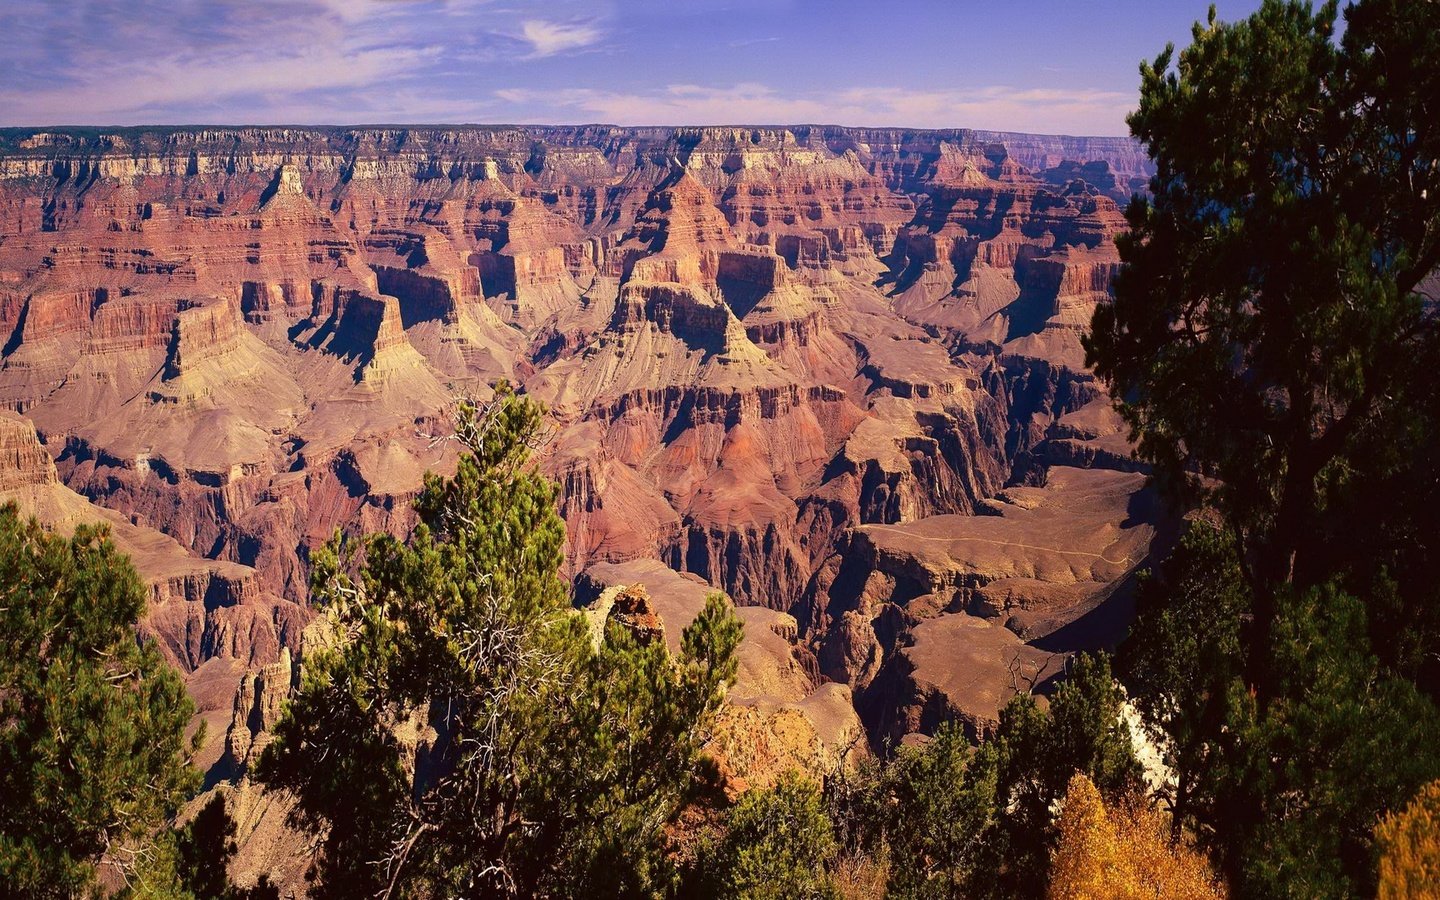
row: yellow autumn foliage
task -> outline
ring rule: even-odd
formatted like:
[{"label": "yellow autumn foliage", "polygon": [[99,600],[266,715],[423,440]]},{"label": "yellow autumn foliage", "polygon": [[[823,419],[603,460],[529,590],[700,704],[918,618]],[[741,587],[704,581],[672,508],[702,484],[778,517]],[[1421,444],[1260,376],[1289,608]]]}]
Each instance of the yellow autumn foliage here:
[{"label": "yellow autumn foliage", "polygon": [[1070,780],[1059,824],[1060,838],[1054,857],[1048,896],[1053,900],[1138,900],[1142,898],[1173,898],[1177,900],[1215,900],[1226,896],[1223,888],[1201,854],[1189,847],[1171,845],[1163,819],[1153,810],[1142,806],[1112,811],[1107,808],[1097,789],[1087,777],[1078,773]]},{"label": "yellow autumn foliage", "polygon": [[1402,811],[1389,813],[1376,828],[1376,839],[1380,852],[1378,897],[1382,900],[1422,900],[1426,898],[1440,898],[1440,779],[1425,785]]}]

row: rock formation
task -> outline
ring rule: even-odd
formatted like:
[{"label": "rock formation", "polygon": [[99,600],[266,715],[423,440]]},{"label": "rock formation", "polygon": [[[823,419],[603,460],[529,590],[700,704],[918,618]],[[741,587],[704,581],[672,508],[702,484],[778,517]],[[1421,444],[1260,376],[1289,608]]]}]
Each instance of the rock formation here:
[{"label": "rock formation", "polygon": [[[767,786],[791,768],[825,773],[865,751],[863,730],[847,687],[832,683],[818,684],[807,672],[807,651],[798,642],[798,626],[791,616],[761,607],[744,607],[737,610],[745,631],[738,651],[739,673],[706,751],[719,763],[728,790],[736,794],[747,786]],[[586,605],[598,641],[607,622],[627,628],[644,639],[663,639],[672,653],[678,652],[681,633],[700,611],[711,588],[695,577],[678,574],[657,561],[643,559],[621,564],[597,563],[580,580],[580,598],[595,595]]]},{"label": "rock formation", "polygon": [[1079,338],[1118,266],[1119,203],[1150,174],[1142,151],[1129,140],[830,127],[649,129],[598,127],[501,128],[0,130],[0,409],[0,487],[57,527],[96,517],[110,522],[154,587],[144,628],[187,673],[212,725],[211,759],[242,765],[255,729],[221,740],[241,676],[244,719],[267,719],[267,691],[306,620],[308,554],[334,531],[406,533],[423,472],[453,470],[453,442],[442,441],[454,400],[505,377],[549,406],[555,433],[539,454],[569,527],[568,573],[585,599],[624,584],[627,615],[674,642],[710,586],[735,598],[747,624],[734,734],[778,736],[732,755],[737,777],[759,781],[783,759],[832,757],[850,743],[858,713],[877,743],[959,717],[980,734],[1010,691],[1043,679],[1065,652],[1111,640],[1124,619],[1125,583],[1160,530],[1121,429],[1084,364]]}]

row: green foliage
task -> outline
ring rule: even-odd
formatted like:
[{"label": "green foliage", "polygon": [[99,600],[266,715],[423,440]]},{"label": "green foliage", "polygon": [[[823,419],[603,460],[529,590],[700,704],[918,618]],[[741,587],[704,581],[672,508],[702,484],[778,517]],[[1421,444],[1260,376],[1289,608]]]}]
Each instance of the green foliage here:
[{"label": "green foliage", "polygon": [[397,895],[570,894],[589,889],[620,896],[662,893],[676,877],[663,852],[663,831],[690,789],[700,742],[734,674],[740,624],[722,597],[715,596],[684,634],[679,658],[614,626],[596,649],[559,576],[565,530],[554,506],[554,486],[526,464],[543,426],[539,408],[500,385],[489,408],[461,407],[456,433],[466,449],[453,480],[429,476],[416,506],[421,521],[407,543],[382,535],[369,539],[357,582],[337,540],[315,559],[313,589],[340,635],[334,647],[307,657],[301,692],[288,709],[257,771],[268,784],[296,792],[299,824],[325,836],[316,874],[320,895],[344,896],[393,890]]},{"label": "green foliage", "polygon": [[[1229,690],[1244,668],[1240,621],[1249,608],[1249,593],[1238,567],[1235,544],[1208,522],[1194,521],[1163,566],[1163,576],[1144,575],[1139,589],[1137,618],[1121,657],[1139,710],[1151,736],[1163,750],[1165,763],[1175,775],[1174,793],[1168,798],[1177,825],[1191,817],[1193,803],[1207,801],[1208,795],[1200,789],[1218,758],[1211,745],[1227,715]],[[1194,814],[1203,820],[1214,814],[1200,810]]]},{"label": "green foliage", "polygon": [[1366,0],[1346,6],[1344,35],[1337,38],[1337,5],[1268,0],[1241,22],[1196,24],[1190,47],[1143,65],[1140,105],[1129,124],[1157,161],[1151,197],[1132,201],[1114,303],[1097,310],[1087,350],[1161,482],[1184,500],[1208,503],[1224,522],[1220,532],[1194,527],[1162,574],[1141,589],[1140,615],[1125,653],[1140,709],[1176,768],[1175,821],[1219,854],[1234,888],[1246,896],[1346,896],[1374,890],[1373,824],[1437,771],[1435,696],[1440,695],[1440,660],[1431,649],[1440,633],[1440,592],[1436,586],[1440,445],[1440,323],[1435,288],[1440,252],[1440,138],[1433,102],[1440,93],[1440,4]]},{"label": "green foliage", "polygon": [[1051,700],[1049,729],[1041,748],[1043,757],[1049,765],[1046,787],[1052,797],[1061,797],[1070,778],[1077,771],[1085,774],[1106,797],[1119,797],[1140,789],[1141,769],[1134,753],[1133,739],[1128,725],[1122,717],[1124,693],[1112,675],[1109,657],[1103,654],[1080,654],[1073,661],[1067,676],[1060,684]]},{"label": "green foliage", "polygon": [[1225,731],[1211,742],[1218,761],[1208,784],[1214,825],[1208,831],[1246,896],[1345,897],[1374,892],[1376,856],[1371,831],[1385,810],[1401,808],[1422,784],[1440,775],[1440,711],[1406,679],[1386,676],[1369,650],[1364,604],[1330,584],[1283,598],[1273,646],[1281,678],[1279,698],[1262,710],[1237,679],[1232,683]]},{"label": "green foliage", "polygon": [[157,834],[134,859],[127,875],[125,887],[118,893],[119,900],[198,900],[197,895],[186,886],[185,861],[182,857],[179,836],[173,831],[166,830]]},{"label": "green foliage", "polygon": [[188,761],[201,736],[187,742],[183,732],[194,710],[180,679],[152,645],[138,643],[133,626],[145,607],[146,592],[130,561],[113,546],[104,527],[81,525],[70,539],[46,534],[36,521],[22,519],[14,503],[0,507],[0,715],[0,884],[7,894],[35,897],[68,896],[88,891],[96,879],[96,865],[107,851],[115,863],[131,871],[149,853],[145,845],[199,781]]},{"label": "green foliage", "polygon": [[998,770],[997,807],[1005,812],[999,817],[994,853],[1000,867],[995,880],[1002,894],[1040,896],[1047,882],[1049,861],[1057,836],[1053,811],[1076,771],[1087,776],[1107,799],[1120,799],[1140,789],[1141,775],[1129,727],[1122,717],[1123,693],[1112,676],[1108,656],[1081,654],[1074,659],[1066,678],[1051,698],[1048,716],[1029,695],[1017,695],[1002,711],[995,742]]},{"label": "green foliage", "polygon": [[1382,811],[1397,807],[1440,768],[1436,739],[1440,712],[1409,680],[1389,674],[1370,648],[1365,604],[1333,584],[1283,595],[1270,648],[1278,673],[1273,700],[1262,707],[1244,682],[1239,617],[1246,608],[1248,594],[1236,570],[1234,545],[1205,524],[1194,525],[1157,578],[1149,579],[1141,591],[1141,613],[1126,652],[1140,710],[1175,770],[1178,785],[1172,804],[1175,825],[1196,834],[1222,861],[1235,887],[1248,896],[1349,896],[1374,890],[1374,858],[1370,830]]},{"label": "green foliage", "polygon": [[902,747],[892,758],[829,785],[830,806],[845,852],[888,862],[887,895],[902,898],[1043,896],[1048,879],[1049,862],[1057,837],[1053,812],[1076,771],[1086,775],[1111,800],[1128,799],[1140,789],[1140,770],[1122,712],[1123,694],[1111,674],[1107,656],[1078,656],[1046,709],[1028,695],[1017,696],[1002,710],[996,734],[975,748],[958,722],[942,726],[931,740],[918,747]]},{"label": "green foliage", "polygon": [[872,778],[867,790],[851,802],[851,815],[870,821],[874,836],[868,843],[872,852],[890,860],[887,893],[898,898],[950,897],[973,886],[972,881],[992,877],[997,865],[992,853],[998,816],[998,755],[993,744],[975,750],[959,723],[946,723],[923,748],[903,748]]},{"label": "green foliage", "polygon": [[241,888],[229,883],[227,869],[237,849],[233,840],[235,824],[226,811],[223,798],[217,795],[200,810],[195,819],[183,827],[158,833],[137,857],[128,878],[128,884],[116,895],[119,900],[279,900],[279,890],[263,875],[253,887]]},{"label": "green foliage", "polygon": [[783,775],[773,788],[747,791],[729,813],[724,838],[703,865],[712,873],[714,896],[740,900],[819,900],[836,896],[827,872],[837,853],[833,827],[817,787],[803,777],[793,772]]},{"label": "green foliage", "polygon": [[[699,750],[738,666],[735,653],[742,635],[741,624],[722,594],[709,594],[702,611],[682,635],[680,656],[672,659],[662,642],[639,643],[630,631],[612,623],[598,652],[591,657],[578,687],[581,692],[567,743],[574,769],[568,776],[573,806],[564,817],[554,817],[553,840],[571,851],[553,878],[557,893],[571,895],[635,896],[673,889],[677,874],[663,852],[659,830],[690,796]],[[543,851],[552,845],[542,841],[538,845]]]},{"label": "green foliage", "polygon": [[[1125,267],[1115,284],[1115,302],[1098,308],[1086,349],[1163,483],[1204,497],[1223,513],[1252,593],[1251,648],[1267,648],[1278,596],[1291,582],[1316,585],[1328,579],[1351,517],[1365,508],[1364,476],[1396,461],[1366,451],[1406,433],[1440,354],[1434,303],[1423,302],[1422,287],[1440,261],[1439,131],[1428,99],[1440,95],[1440,8],[1432,3],[1368,0],[1348,8],[1344,39],[1335,41],[1336,6],[1267,0],[1256,14],[1241,22],[1196,24],[1191,45],[1175,58],[1171,47],[1142,69],[1141,101],[1129,124],[1157,162],[1151,199],[1136,198],[1127,212],[1131,232],[1119,242]],[[1247,655],[1248,678],[1265,702],[1273,686],[1268,652]]]}]

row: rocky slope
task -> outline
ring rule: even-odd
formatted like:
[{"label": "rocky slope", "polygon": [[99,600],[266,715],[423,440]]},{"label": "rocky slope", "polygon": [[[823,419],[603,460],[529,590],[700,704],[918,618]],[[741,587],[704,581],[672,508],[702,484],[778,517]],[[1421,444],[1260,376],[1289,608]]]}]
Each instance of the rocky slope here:
[{"label": "rocky slope", "polygon": [[279,662],[306,617],[307,554],[335,530],[406,532],[422,472],[454,466],[445,426],[453,400],[506,377],[549,405],[556,426],[541,463],[559,481],[570,537],[568,570],[582,590],[642,583],[665,615],[667,596],[718,586],[740,603],[769,650],[753,660],[749,715],[801,736],[776,752],[831,753],[857,711],[875,741],[927,730],[955,715],[982,732],[1009,691],[1042,678],[1065,652],[1109,640],[1124,617],[1125,582],[1160,531],[1119,428],[1084,365],[1079,338],[1118,265],[1119,204],[1149,173],[1140,148],[1126,140],[827,127],[647,129],[507,127],[0,130],[0,410],[0,487],[57,520],[101,515],[168,549],[136,555],[159,587],[147,624],[221,720],[243,672]]}]

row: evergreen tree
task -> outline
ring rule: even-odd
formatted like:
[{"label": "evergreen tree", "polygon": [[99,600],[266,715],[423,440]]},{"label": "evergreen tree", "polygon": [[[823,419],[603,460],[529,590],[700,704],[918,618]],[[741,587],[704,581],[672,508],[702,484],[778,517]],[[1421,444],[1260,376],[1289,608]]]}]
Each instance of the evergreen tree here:
[{"label": "evergreen tree", "polygon": [[1119,241],[1124,267],[1115,283],[1115,301],[1096,310],[1087,358],[1109,386],[1160,481],[1192,499],[1203,496],[1223,514],[1252,596],[1245,678],[1264,704],[1275,692],[1270,638],[1279,598],[1291,585],[1312,586],[1329,580],[1355,514],[1363,510],[1365,478],[1402,459],[1367,452],[1377,444],[1410,445],[1418,401],[1440,357],[1433,275],[1440,258],[1440,138],[1433,98],[1440,96],[1440,6],[1403,0],[1366,0],[1347,8],[1344,38],[1335,40],[1337,5],[1266,0],[1256,14],[1242,22],[1196,24],[1191,45],[1175,58],[1171,47],[1142,69],[1140,105],[1128,121],[1157,164],[1149,198],[1136,198],[1127,211],[1130,232]]},{"label": "evergreen tree", "polygon": [[1434,581],[1440,393],[1432,376],[1440,357],[1436,270],[1440,262],[1440,136],[1433,103],[1440,94],[1440,5],[1396,0],[1366,0],[1346,6],[1344,35],[1336,38],[1338,6],[1269,0],[1242,22],[1196,24],[1190,47],[1142,66],[1141,102],[1129,123],[1157,162],[1151,195],[1131,203],[1114,303],[1097,311],[1087,349],[1162,483],[1187,503],[1206,502],[1217,512],[1224,536],[1191,532],[1162,577],[1146,584],[1127,656],[1140,707],[1177,767],[1175,818],[1219,854],[1233,887],[1246,896],[1345,896],[1373,891],[1375,853],[1369,830],[1380,812],[1405,799],[1437,771],[1434,697],[1440,696],[1440,662],[1424,651],[1440,633],[1440,593]]},{"label": "evergreen tree", "polygon": [[723,600],[715,596],[684,634],[679,659],[612,626],[597,649],[558,576],[565,536],[552,485],[527,464],[543,428],[540,409],[502,384],[488,408],[461,406],[456,434],[466,450],[452,479],[429,476],[415,505],[421,521],[406,543],[381,534],[368,540],[358,580],[347,576],[338,543],[316,557],[313,582],[316,601],[328,609],[339,638],[335,646],[306,658],[301,693],[290,705],[258,769],[264,782],[296,792],[300,824],[325,836],[315,874],[320,895],[568,894],[587,882],[619,895],[660,892],[675,877],[662,852],[663,830],[687,795],[704,731],[734,675],[740,624]]},{"label": "evergreen tree", "polygon": [[1263,708],[1238,678],[1231,683],[1224,725],[1208,742],[1216,761],[1199,790],[1209,819],[1202,819],[1201,838],[1218,851],[1234,887],[1243,896],[1351,897],[1375,892],[1376,856],[1371,830],[1384,811],[1401,807],[1423,783],[1440,776],[1440,710],[1409,681],[1386,673],[1368,647],[1365,604],[1331,584],[1282,597],[1272,650],[1278,665],[1278,696]]},{"label": "evergreen tree", "polygon": [[812,783],[793,771],[783,776],[772,788],[747,791],[728,815],[725,836],[704,866],[710,871],[714,896],[739,900],[817,900],[836,896],[828,871],[837,853],[833,825],[825,810],[820,791]]},{"label": "evergreen tree", "polygon": [[1141,778],[1128,725],[1122,717],[1123,696],[1104,655],[1077,657],[1046,710],[1029,695],[1017,695],[1002,711],[996,734],[976,748],[958,723],[946,723],[922,746],[901,748],[894,757],[848,777],[834,779],[829,791],[832,816],[847,854],[883,862],[888,868],[887,895],[899,898],[984,897],[1039,897],[1045,893],[1051,855],[1058,837],[1054,813],[1073,775],[1081,772],[1111,800],[1124,803],[1140,792]]},{"label": "evergreen tree", "polygon": [[897,898],[942,898],[973,891],[976,880],[991,879],[998,865],[994,855],[995,829],[1002,811],[998,807],[998,758],[994,745],[975,750],[959,723],[946,723],[923,748],[902,748],[887,768],[872,807],[883,817],[880,823],[890,867],[886,893]]},{"label": "evergreen tree", "polygon": [[612,622],[598,651],[587,662],[566,745],[573,768],[565,780],[572,795],[563,815],[551,814],[541,830],[549,835],[536,843],[540,847],[560,846],[571,848],[552,881],[558,894],[632,896],[673,889],[678,875],[658,838],[660,829],[693,794],[699,751],[708,733],[708,726],[723,699],[723,688],[733,682],[738,665],[734,652],[741,638],[741,627],[724,596],[709,594],[704,608],[683,635],[680,660],[673,660],[660,639],[642,643],[628,630]]},{"label": "evergreen tree", "polygon": [[1368,828],[1383,810],[1395,808],[1420,784],[1440,773],[1436,705],[1407,679],[1387,670],[1370,648],[1366,605],[1334,584],[1282,596],[1271,648],[1278,672],[1272,701],[1262,707],[1244,683],[1240,617],[1248,607],[1248,591],[1236,571],[1233,544],[1205,524],[1194,525],[1156,578],[1148,579],[1141,592],[1141,613],[1125,650],[1140,710],[1176,775],[1176,792],[1170,800],[1175,830],[1193,833],[1222,860],[1234,886],[1245,895],[1349,896],[1374,889],[1374,853]]},{"label": "evergreen tree", "polygon": [[1228,715],[1230,690],[1243,671],[1242,618],[1249,610],[1249,592],[1237,565],[1235,543],[1208,521],[1194,520],[1158,574],[1143,573],[1137,601],[1137,618],[1120,656],[1138,709],[1155,744],[1163,750],[1165,762],[1174,775],[1174,789],[1168,798],[1177,835],[1182,826],[1214,820],[1214,809],[1193,809],[1215,799],[1208,788],[1211,771],[1220,760],[1213,743]]},{"label": "evergreen tree", "polygon": [[0,508],[0,889],[9,896],[65,897],[90,891],[102,856],[128,874],[147,864],[153,837],[199,780],[188,760],[201,739],[183,737],[194,709],[178,676],[151,645],[138,642],[133,627],[145,608],[147,593],[129,560],[114,547],[104,526],[80,525],[69,539],[45,533],[35,519],[25,520],[12,502]]},{"label": "evergreen tree", "polygon": [[1141,790],[1141,773],[1128,724],[1122,716],[1123,692],[1112,676],[1108,655],[1081,654],[1073,659],[1066,677],[1050,700],[1048,715],[1030,695],[1017,695],[1003,710],[994,743],[998,758],[997,807],[1004,812],[998,817],[994,848],[997,869],[991,884],[999,896],[1040,896],[1045,890],[1051,853],[1057,838],[1054,811],[1075,772],[1084,773],[1106,798],[1121,799]]}]

